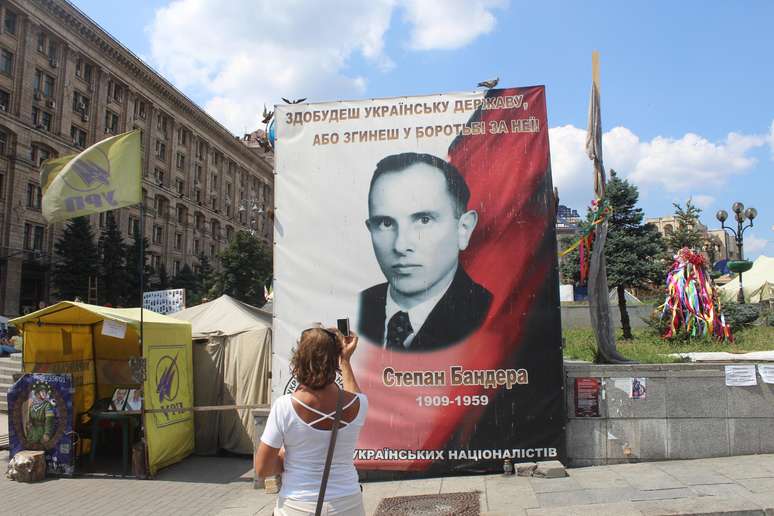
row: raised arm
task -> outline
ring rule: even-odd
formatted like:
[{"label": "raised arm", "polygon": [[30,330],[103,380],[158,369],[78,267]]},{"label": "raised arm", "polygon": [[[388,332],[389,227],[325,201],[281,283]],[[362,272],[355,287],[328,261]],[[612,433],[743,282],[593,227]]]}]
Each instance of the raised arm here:
[{"label": "raised arm", "polygon": [[342,340],[342,353],[340,359],[340,366],[344,389],[349,392],[360,393],[361,391],[354,374],[350,361],[352,355],[355,351],[358,343],[358,336],[352,331],[349,336],[340,335],[340,339]]}]

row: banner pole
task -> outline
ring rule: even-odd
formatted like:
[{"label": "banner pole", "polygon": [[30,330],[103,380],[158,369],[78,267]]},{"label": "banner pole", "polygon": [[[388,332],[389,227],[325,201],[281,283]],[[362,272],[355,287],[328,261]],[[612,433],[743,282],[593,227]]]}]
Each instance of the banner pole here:
[{"label": "banner pole", "polygon": [[139,245],[140,251],[139,261],[140,297],[140,348],[142,353],[143,340],[144,334],[144,311],[143,307],[144,303],[144,267],[145,251],[144,247],[145,229],[145,211],[144,198],[140,205],[140,241]]}]

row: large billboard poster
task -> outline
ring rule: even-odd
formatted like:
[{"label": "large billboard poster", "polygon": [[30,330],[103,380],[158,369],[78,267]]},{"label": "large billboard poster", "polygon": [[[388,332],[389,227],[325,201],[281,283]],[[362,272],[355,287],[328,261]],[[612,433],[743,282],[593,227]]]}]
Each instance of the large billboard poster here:
[{"label": "large billboard poster", "polygon": [[275,318],[272,390],[275,398],[296,388],[289,372],[289,358],[301,332],[316,322],[334,326],[337,318],[349,317],[361,340],[352,365],[371,406],[355,457],[358,468],[418,471],[501,470],[504,459],[520,462],[561,458],[564,452],[561,339],[554,213],[544,87],[538,86],[475,92],[314,104],[281,105],[276,108]]}]

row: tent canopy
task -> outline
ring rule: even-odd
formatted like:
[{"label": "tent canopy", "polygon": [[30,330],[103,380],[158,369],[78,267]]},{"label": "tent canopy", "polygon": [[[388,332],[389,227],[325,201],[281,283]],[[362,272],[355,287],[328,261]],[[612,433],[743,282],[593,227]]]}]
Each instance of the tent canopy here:
[{"label": "tent canopy", "polygon": [[[197,406],[217,406],[224,407],[266,405],[270,401],[269,375],[271,358],[271,314],[225,295],[217,299],[170,315],[191,322],[195,341],[193,346],[194,390]],[[232,408],[228,410],[198,411],[195,415],[196,454],[215,454],[220,448],[235,453],[252,454],[256,428],[251,419],[251,410]]]},{"label": "tent canopy", "polygon": [[205,303],[171,314],[174,318],[190,322],[192,327],[192,337],[196,339],[219,335],[234,335],[259,328],[270,328],[272,323],[272,317],[270,312],[268,313],[259,308],[242,302],[227,295],[222,296],[210,302]]},{"label": "tent canopy", "polygon": [[[769,283],[774,284],[774,258],[762,255],[754,261],[752,268],[748,271],[742,274],[744,298],[748,302],[758,302],[767,300],[765,296],[767,291],[765,287],[765,283]],[[735,300],[739,289],[739,277],[735,278],[719,289],[721,295],[724,300],[729,301]]]},{"label": "tent canopy", "polygon": [[[75,390],[73,401],[75,414],[83,413],[92,407],[95,399],[109,397],[117,387],[139,387],[129,367],[129,358],[145,358],[145,380],[143,385],[144,424],[150,471],[152,475],[160,468],[180,461],[193,450],[193,418],[191,409],[193,401],[191,346],[191,327],[189,323],[137,308],[116,309],[68,301],[64,301],[10,321],[24,332],[23,367],[25,372],[52,373],[71,373]],[[141,316],[143,320],[143,343],[139,340]],[[106,326],[106,321],[117,323]]]}]

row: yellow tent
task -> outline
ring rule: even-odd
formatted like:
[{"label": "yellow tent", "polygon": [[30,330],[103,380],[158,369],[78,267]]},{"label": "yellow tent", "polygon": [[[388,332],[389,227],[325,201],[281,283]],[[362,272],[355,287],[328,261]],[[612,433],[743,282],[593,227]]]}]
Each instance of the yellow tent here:
[{"label": "yellow tent", "polygon": [[144,343],[139,349],[140,308],[116,309],[68,301],[64,301],[10,321],[24,333],[23,363],[25,372],[71,373],[75,390],[73,397],[74,412],[78,414],[89,409],[96,399],[110,397],[115,388],[134,385],[128,358],[143,357],[146,362],[144,391],[144,424],[150,474],[154,475],[159,469],[179,461],[191,453],[194,446],[193,407],[193,385],[190,323],[145,310],[143,314]]}]

